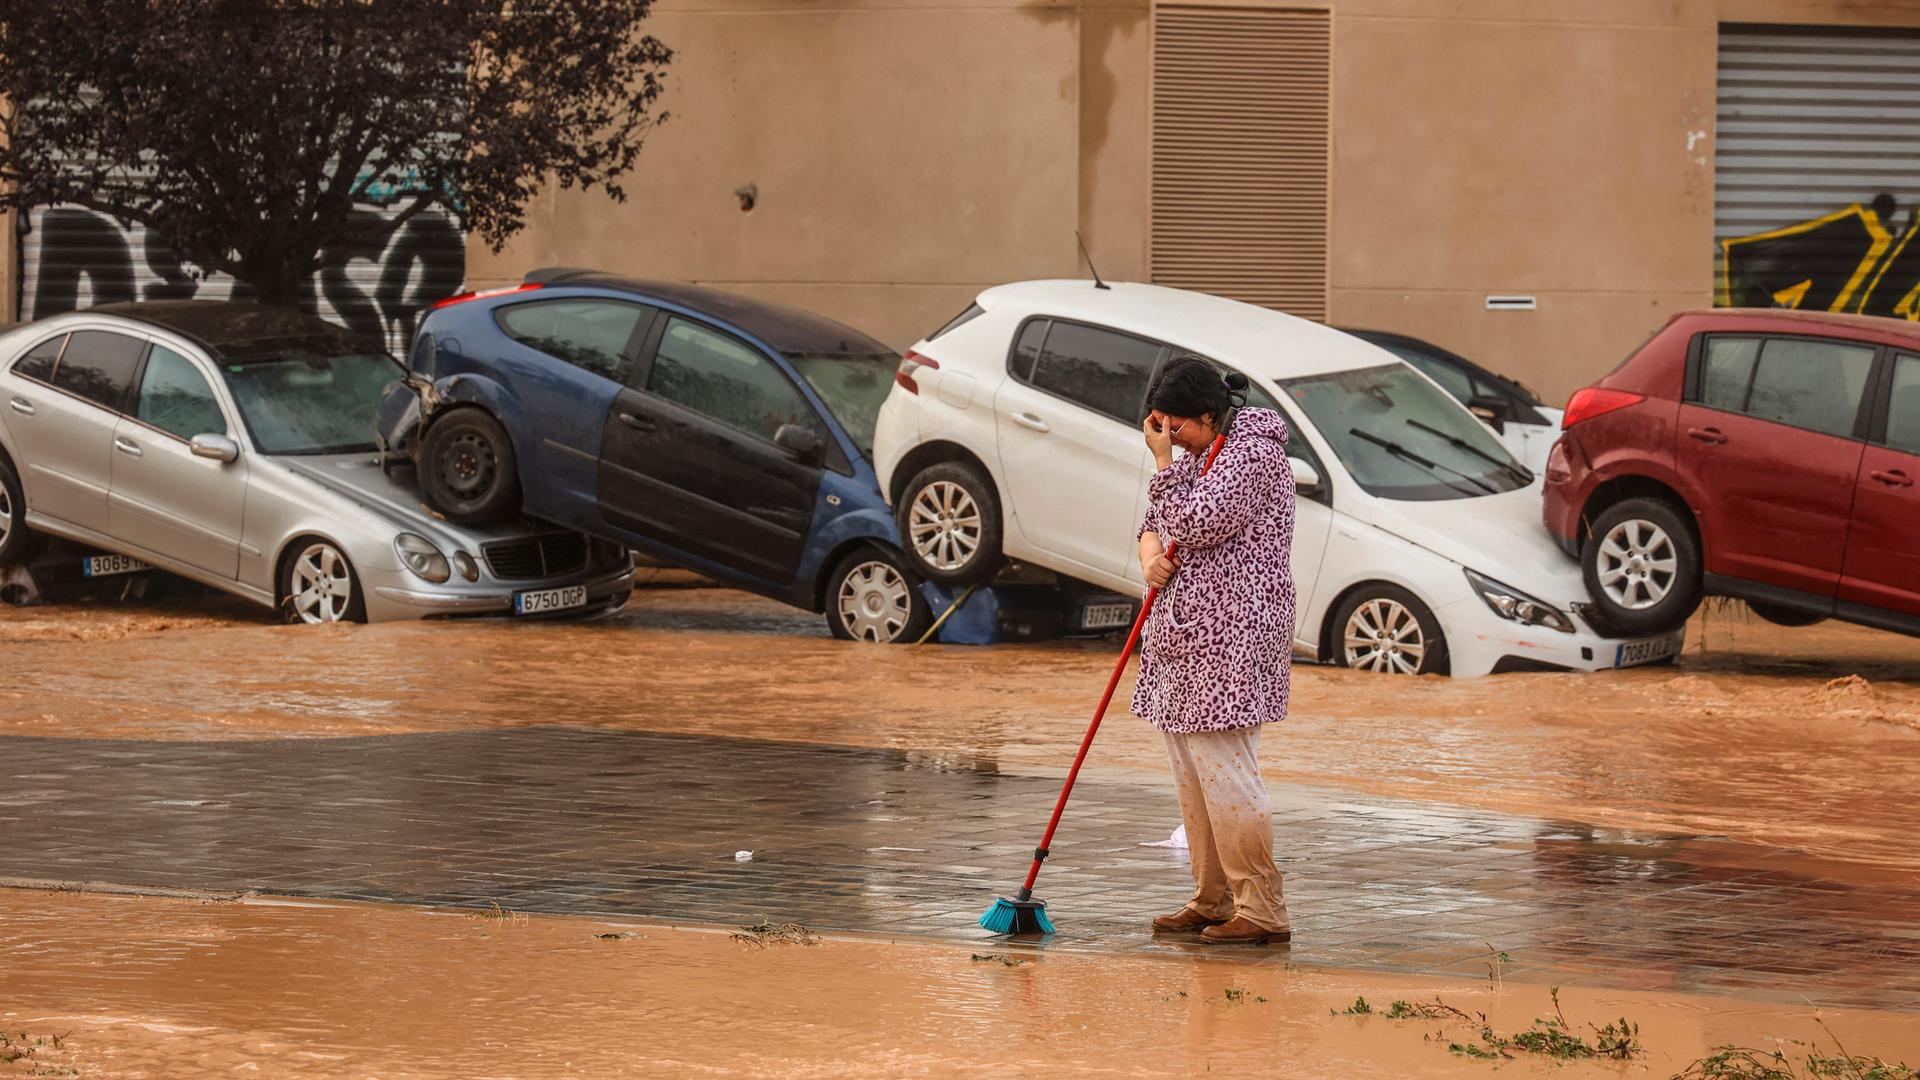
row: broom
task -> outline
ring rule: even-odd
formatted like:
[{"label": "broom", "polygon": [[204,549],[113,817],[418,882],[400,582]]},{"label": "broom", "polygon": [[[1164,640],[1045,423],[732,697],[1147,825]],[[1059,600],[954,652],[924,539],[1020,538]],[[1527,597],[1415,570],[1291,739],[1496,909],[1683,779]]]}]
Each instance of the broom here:
[{"label": "broom", "polygon": [[[999,897],[978,922],[981,927],[995,934],[1050,934],[1057,931],[1045,912],[1046,902],[1032,899],[1032,891],[1077,777],[1131,655],[1141,637],[1144,625],[1161,590],[1150,587],[1076,755],[1023,884],[1014,898]],[[1226,428],[1232,423],[1230,418],[1215,439],[1201,468],[1202,475],[1210,469],[1224,446]],[[1166,548],[1165,555],[1171,559],[1179,547],[1177,541]],[[1245,386],[1243,377],[1237,387],[1229,380],[1229,386],[1237,390]]]}]

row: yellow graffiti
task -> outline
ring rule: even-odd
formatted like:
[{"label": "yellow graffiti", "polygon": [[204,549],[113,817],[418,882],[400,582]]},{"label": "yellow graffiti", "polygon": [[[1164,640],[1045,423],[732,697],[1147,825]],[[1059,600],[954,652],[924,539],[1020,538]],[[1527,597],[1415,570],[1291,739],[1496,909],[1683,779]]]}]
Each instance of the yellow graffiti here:
[{"label": "yellow graffiti", "polygon": [[[1880,266],[1861,301],[1858,310],[1865,311],[1868,302],[1874,295],[1887,271],[1899,261],[1920,228],[1920,220],[1916,220],[1902,237],[1891,253]],[[1911,321],[1920,321],[1920,282],[1912,290],[1892,306],[1893,314]]]},{"label": "yellow graffiti", "polygon": [[1773,297],[1776,304],[1781,307],[1797,309],[1814,282],[1809,278],[1793,286],[1774,292]]},{"label": "yellow graffiti", "polygon": [[[1798,309],[1810,303],[1835,312],[1869,313],[1920,322],[1920,216],[1910,217],[1908,227],[1897,237],[1881,216],[1875,205],[1859,203],[1792,225],[1722,241],[1717,306],[1728,307],[1765,297],[1775,306]],[[1858,233],[1842,229],[1840,236],[1812,236],[1842,224],[1858,225]],[[1779,243],[1801,237],[1801,245]],[[1889,302],[1903,288],[1906,293]],[[1833,288],[1844,276],[1844,286]]]},{"label": "yellow graffiti", "polygon": [[[1867,276],[1880,262],[1894,236],[1880,223],[1878,213],[1858,202],[1845,208],[1811,220],[1753,235],[1728,239],[1722,242],[1721,307],[1733,307],[1731,267],[1735,248],[1805,234],[1856,216],[1871,238],[1869,250],[1856,267],[1847,284],[1828,308],[1833,311],[1850,311],[1849,302]],[[1785,306],[1796,307],[1813,283],[1809,280],[1782,292],[1792,293],[1794,302]]]}]

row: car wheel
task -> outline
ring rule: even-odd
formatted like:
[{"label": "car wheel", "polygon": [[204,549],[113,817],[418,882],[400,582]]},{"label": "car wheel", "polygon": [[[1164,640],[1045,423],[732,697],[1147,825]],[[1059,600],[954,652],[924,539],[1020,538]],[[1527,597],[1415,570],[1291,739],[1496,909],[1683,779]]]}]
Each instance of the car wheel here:
[{"label": "car wheel", "polygon": [[286,564],[282,574],[281,590],[288,621],[293,623],[318,624],[366,621],[361,589],[350,560],[328,541],[310,540],[301,543]]},{"label": "car wheel", "polygon": [[7,460],[0,458],[0,566],[24,564],[37,553],[40,537],[26,525],[27,505],[18,475]]},{"label": "car wheel", "polygon": [[826,615],[835,638],[879,644],[915,643],[933,621],[932,610],[903,561],[877,548],[869,548],[851,554],[837,565],[830,578],[826,595]]},{"label": "car wheel", "polygon": [[1407,590],[1382,583],[1360,587],[1339,606],[1334,615],[1334,661],[1341,667],[1399,675],[1448,674],[1451,667],[1448,646],[1438,621],[1429,607]]},{"label": "car wheel", "polygon": [[1779,626],[1794,628],[1810,626],[1826,621],[1827,616],[1755,601],[1748,601],[1748,607],[1761,619]]},{"label": "car wheel", "polygon": [[1612,631],[1625,634],[1659,634],[1684,624],[1698,607],[1703,592],[1699,549],[1690,525],[1673,505],[1661,499],[1640,497],[1623,500],[1604,511],[1590,526],[1581,553],[1583,577],[1600,620]]},{"label": "car wheel", "polygon": [[465,407],[450,412],[429,426],[421,443],[418,474],[422,494],[428,506],[458,525],[480,525],[496,523],[517,515],[521,506],[521,489],[516,456],[508,433],[495,418],[479,408]]},{"label": "car wheel", "polygon": [[938,463],[923,470],[905,487],[895,509],[903,550],[916,575],[944,586],[955,587],[986,581],[998,568],[1001,558],[1002,525],[993,486],[976,465],[958,461]]}]

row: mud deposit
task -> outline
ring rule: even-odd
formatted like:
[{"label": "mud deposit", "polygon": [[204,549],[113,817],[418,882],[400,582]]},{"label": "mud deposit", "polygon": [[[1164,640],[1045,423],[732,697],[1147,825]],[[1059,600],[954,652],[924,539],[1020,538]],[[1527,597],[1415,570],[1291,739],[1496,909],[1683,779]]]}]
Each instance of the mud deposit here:
[{"label": "mud deposit", "polygon": [[[899,748],[937,763],[1014,772],[1049,772],[1068,761],[1115,651],[1114,641],[983,648],[855,646],[828,639],[817,617],[723,589],[643,589],[621,616],[585,623],[517,624],[501,621],[325,628],[272,626],[244,607],[0,609],[0,732],[114,738],[201,739],[354,735],[536,724],[604,726]],[[1801,853],[1816,876],[1920,878],[1920,805],[1908,796],[1920,781],[1920,640],[1833,624],[1788,631],[1723,608],[1698,617],[1679,665],[1590,675],[1516,674],[1473,680],[1401,679],[1298,664],[1291,721],[1263,744],[1271,778],[1633,829],[1726,839],[1728,860],[1749,859],[1751,844]],[[1094,770],[1164,773],[1163,750],[1144,723],[1111,715],[1090,761]]]},{"label": "mud deposit", "polygon": [[[725,929],[340,904],[205,901],[0,890],[0,956],[6,957],[0,1027],[63,1040],[0,1070],[0,1076],[163,1077],[222,1075],[348,1077],[598,1077],[631,1075],[896,1076],[995,1075],[1393,1077],[1488,1077],[1494,1066],[1448,1052],[1448,1041],[1473,1038],[1478,1023],[1331,1015],[1363,996],[1382,1011],[1394,1000],[1447,1002],[1507,1032],[1554,1013],[1546,989],[1476,978],[1364,977],[1221,960],[992,952],[872,939],[824,938],[815,943],[738,941]],[[1756,1005],[1714,998],[1568,990],[1560,1003],[1576,1032],[1626,1016],[1647,1050],[1633,1064],[1512,1060],[1499,1073],[1564,1077],[1670,1076],[1717,1045],[1730,1042],[1797,1051],[1789,1040],[1842,1041],[1852,1053],[1920,1059],[1920,1017]]]}]

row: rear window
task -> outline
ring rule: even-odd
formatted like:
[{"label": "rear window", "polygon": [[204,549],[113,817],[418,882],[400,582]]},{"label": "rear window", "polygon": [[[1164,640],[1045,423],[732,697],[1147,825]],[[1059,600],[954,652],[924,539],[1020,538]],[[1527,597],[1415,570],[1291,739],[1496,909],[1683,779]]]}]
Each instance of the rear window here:
[{"label": "rear window", "polygon": [[51,382],[56,362],[67,339],[66,335],[59,335],[34,347],[15,363],[12,370],[17,375],[46,383]]},{"label": "rear window", "polygon": [[984,309],[977,304],[973,304],[927,337],[929,341],[936,339],[954,330],[968,322],[984,314]]},{"label": "rear window", "polygon": [[1840,437],[1853,437],[1856,431],[1876,351],[1874,346],[1803,338],[1710,337],[1701,354],[1696,401],[1707,407]]},{"label": "rear window", "polygon": [[1047,331],[1029,382],[1037,388],[1129,425],[1137,425],[1144,414],[1145,397],[1163,347],[1159,343],[1098,327],[1055,320]]},{"label": "rear window", "polygon": [[56,387],[110,409],[119,410],[125,401],[141,356],[147,345],[144,341],[108,331],[82,330],[72,335],[54,374],[53,383]]}]

